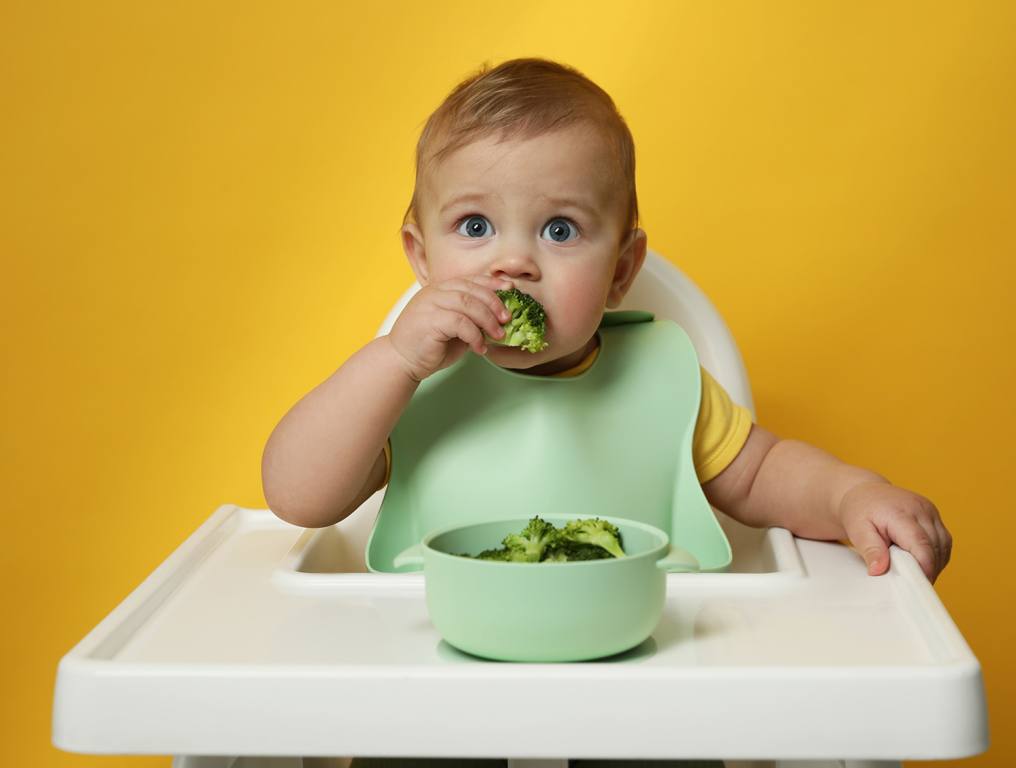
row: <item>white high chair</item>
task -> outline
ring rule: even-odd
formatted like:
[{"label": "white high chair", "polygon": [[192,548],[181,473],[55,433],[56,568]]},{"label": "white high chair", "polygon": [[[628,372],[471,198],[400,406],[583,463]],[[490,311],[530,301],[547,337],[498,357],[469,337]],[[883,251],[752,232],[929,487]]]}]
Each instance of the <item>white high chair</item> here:
[{"label": "white high chair", "polygon": [[[475,757],[508,756],[511,768],[567,768],[568,758],[725,758],[728,768],[794,765],[806,768],[893,766],[899,760],[967,757],[987,749],[987,717],[980,666],[912,557],[893,546],[890,573],[869,578],[858,555],[840,544],[798,540],[782,529],[752,530],[718,513],[735,555],[728,573],[668,574],[665,614],[650,640],[617,658],[571,665],[505,664],[474,659],[443,643],[427,619],[422,574],[366,574],[363,551],[383,496],[382,489],[340,524],[306,531],[283,522],[268,511],[223,506],[59,662],[53,712],[53,742],[63,750],[94,753],[175,754],[174,768],[287,768],[346,765],[349,758],[297,757],[293,755],[351,755]],[[679,323],[689,333],[703,365],[732,397],[755,414],[747,375],[735,342],[710,301],[678,269],[651,251],[622,309],[644,309]],[[378,334],[386,334],[419,285],[411,286],[387,316]]]}]

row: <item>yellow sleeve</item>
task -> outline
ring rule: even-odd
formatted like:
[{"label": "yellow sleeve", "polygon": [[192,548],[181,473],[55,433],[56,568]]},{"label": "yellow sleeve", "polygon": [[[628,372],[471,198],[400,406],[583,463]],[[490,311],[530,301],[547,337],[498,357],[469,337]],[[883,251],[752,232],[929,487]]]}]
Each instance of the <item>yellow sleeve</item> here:
[{"label": "yellow sleeve", "polygon": [[391,475],[392,457],[392,452],[390,438],[385,442],[384,450],[386,461],[386,470],[384,480],[381,487],[385,487],[388,483]]},{"label": "yellow sleeve", "polygon": [[751,412],[746,408],[734,403],[726,392],[705,369],[701,367],[702,379],[702,391],[699,411],[693,437],[693,457],[695,469],[700,483],[704,484],[718,475],[730,464],[740,451],[746,441],[752,425]]}]

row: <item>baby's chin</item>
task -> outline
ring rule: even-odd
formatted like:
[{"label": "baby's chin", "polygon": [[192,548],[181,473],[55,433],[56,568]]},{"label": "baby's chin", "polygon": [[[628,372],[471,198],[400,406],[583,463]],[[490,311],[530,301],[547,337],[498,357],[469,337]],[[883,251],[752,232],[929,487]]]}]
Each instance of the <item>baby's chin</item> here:
[{"label": "baby's chin", "polygon": [[515,371],[523,371],[550,363],[553,363],[556,359],[550,347],[536,353],[532,353],[517,346],[505,346],[501,344],[487,343],[487,359],[497,366]]},{"label": "baby's chin", "polygon": [[488,343],[486,357],[499,366],[510,369],[526,369],[550,362],[555,358],[549,354],[550,349],[537,353],[533,353],[520,348]]},{"label": "baby's chin", "polygon": [[570,364],[561,357],[552,353],[552,347],[537,353],[532,353],[516,347],[510,347],[488,344],[486,357],[494,364],[505,369],[519,371],[541,376],[551,375],[572,368],[574,363]]}]

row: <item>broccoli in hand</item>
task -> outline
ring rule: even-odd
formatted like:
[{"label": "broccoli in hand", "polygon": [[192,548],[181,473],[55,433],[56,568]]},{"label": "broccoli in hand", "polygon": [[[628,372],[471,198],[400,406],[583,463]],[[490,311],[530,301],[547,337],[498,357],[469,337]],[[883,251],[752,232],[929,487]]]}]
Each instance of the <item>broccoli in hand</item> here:
[{"label": "broccoli in hand", "polygon": [[511,318],[503,327],[505,334],[501,340],[489,339],[492,343],[515,347],[534,353],[541,351],[549,346],[545,339],[546,314],[542,305],[529,295],[513,288],[508,290],[499,290],[495,292],[511,314]]}]

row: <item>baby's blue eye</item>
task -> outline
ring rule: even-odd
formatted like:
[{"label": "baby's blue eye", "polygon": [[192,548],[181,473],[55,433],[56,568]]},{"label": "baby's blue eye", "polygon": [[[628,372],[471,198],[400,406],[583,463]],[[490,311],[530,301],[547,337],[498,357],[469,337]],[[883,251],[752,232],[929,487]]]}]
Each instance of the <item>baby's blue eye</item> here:
[{"label": "baby's blue eye", "polygon": [[562,218],[553,218],[544,229],[544,233],[549,233],[550,238],[557,242],[567,242],[572,239],[571,235],[578,236],[577,228],[568,219]]},{"label": "baby's blue eye", "polygon": [[[483,237],[492,227],[484,216],[477,215],[473,215],[467,217],[460,222],[460,226],[456,231],[461,234],[474,238]],[[462,230],[464,225],[465,231]]]}]

